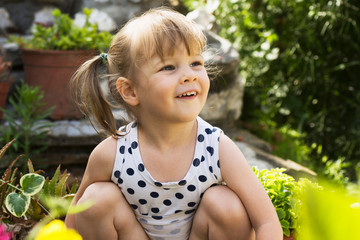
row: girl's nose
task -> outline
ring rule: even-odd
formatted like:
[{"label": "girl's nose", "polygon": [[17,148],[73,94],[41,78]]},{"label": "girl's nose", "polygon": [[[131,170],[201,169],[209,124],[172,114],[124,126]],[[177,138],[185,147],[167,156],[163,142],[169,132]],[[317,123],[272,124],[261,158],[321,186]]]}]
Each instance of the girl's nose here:
[{"label": "girl's nose", "polygon": [[187,67],[186,69],[185,67],[182,77],[181,82],[183,83],[196,81],[198,78],[197,74],[189,67]]}]

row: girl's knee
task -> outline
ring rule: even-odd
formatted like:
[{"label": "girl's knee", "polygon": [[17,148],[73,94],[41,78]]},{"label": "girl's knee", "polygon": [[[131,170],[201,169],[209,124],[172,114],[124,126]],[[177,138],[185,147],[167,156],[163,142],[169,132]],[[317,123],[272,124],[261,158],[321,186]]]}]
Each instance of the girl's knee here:
[{"label": "girl's knee", "polygon": [[238,197],[232,190],[225,186],[216,186],[208,189],[204,194],[194,218],[193,227],[190,239],[205,239],[203,238],[212,239],[254,239],[254,233],[246,210],[240,199]]},{"label": "girl's knee", "polygon": [[90,208],[79,214],[83,215],[95,217],[101,216],[112,210],[119,201],[118,201],[121,196],[121,192],[119,188],[114,183],[110,182],[98,182],[90,185],[88,187],[85,191],[80,199],[79,198],[78,204],[86,202],[91,202],[94,204]]},{"label": "girl's knee", "polygon": [[249,218],[245,208],[243,204],[236,194],[232,190],[225,186],[220,186],[220,185],[208,189],[205,193],[202,199],[200,204],[204,207],[210,216],[213,221],[220,222],[224,224],[233,223],[240,223],[249,222]]}]

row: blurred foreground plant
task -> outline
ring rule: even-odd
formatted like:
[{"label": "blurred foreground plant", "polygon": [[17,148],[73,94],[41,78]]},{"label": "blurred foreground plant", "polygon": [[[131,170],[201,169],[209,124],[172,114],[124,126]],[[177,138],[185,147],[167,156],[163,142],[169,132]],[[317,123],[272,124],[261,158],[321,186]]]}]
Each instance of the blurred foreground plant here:
[{"label": "blurred foreground plant", "polygon": [[306,184],[304,186],[304,192],[300,197],[301,205],[298,212],[298,219],[297,240],[317,240],[321,239],[332,240],[355,239],[360,239],[359,218],[360,220],[360,196],[350,195],[348,191],[344,188],[326,183],[322,183],[323,189],[315,189],[312,185]]},{"label": "blurred foreground plant", "polygon": [[82,240],[82,237],[73,229],[67,229],[67,228],[64,223],[60,220],[54,220],[49,223],[43,227],[41,229],[37,234],[35,237],[35,240],[65,240],[69,239],[74,240]]}]

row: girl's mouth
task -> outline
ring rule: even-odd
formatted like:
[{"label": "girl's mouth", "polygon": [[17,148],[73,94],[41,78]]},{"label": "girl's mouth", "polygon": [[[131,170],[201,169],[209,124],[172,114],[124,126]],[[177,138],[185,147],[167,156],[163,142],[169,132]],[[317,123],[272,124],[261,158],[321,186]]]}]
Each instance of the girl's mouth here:
[{"label": "girl's mouth", "polygon": [[188,97],[196,96],[197,94],[197,92],[195,91],[189,91],[191,92],[187,92],[177,96],[177,98]]}]

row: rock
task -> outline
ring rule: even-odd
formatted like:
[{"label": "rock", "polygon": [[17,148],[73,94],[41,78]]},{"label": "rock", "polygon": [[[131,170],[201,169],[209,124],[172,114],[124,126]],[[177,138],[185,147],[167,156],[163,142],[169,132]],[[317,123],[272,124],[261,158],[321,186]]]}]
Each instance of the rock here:
[{"label": "rock", "polygon": [[218,92],[209,93],[208,98],[204,107],[204,108],[200,114],[201,117],[215,125],[216,125],[222,128],[227,125],[233,125],[235,121],[239,118],[241,114],[244,84],[240,77],[237,77],[235,82],[228,86],[229,87]]},{"label": "rock", "polygon": [[[89,18],[89,22],[94,24],[95,23],[99,24],[98,25],[98,30],[101,31],[106,31],[111,32],[116,30],[117,29],[117,25],[116,23],[106,12],[97,10],[98,9],[94,9],[91,14]],[[85,14],[78,12],[80,13],[75,14],[74,23],[76,25],[80,26],[84,26],[85,24],[86,18]]]},{"label": "rock", "polygon": [[219,32],[219,28],[217,24],[214,16],[208,13],[207,12],[205,9],[201,8],[199,9],[198,9],[188,13],[186,16],[190,19],[202,26],[205,30],[211,31],[215,33],[217,33]]},{"label": "rock", "polygon": [[15,43],[10,43],[6,41],[8,40],[4,38],[0,38],[0,46],[5,52],[5,60],[11,62],[12,69],[22,67],[22,60],[21,53],[20,53],[18,45]]},{"label": "rock", "polygon": [[42,10],[35,12],[34,16],[34,20],[32,26],[33,27],[37,24],[41,24],[47,26],[51,25],[54,23],[55,19],[53,15],[52,14],[52,10],[53,12],[55,8],[53,7],[47,7],[47,6],[42,9]]},{"label": "rock", "polygon": [[0,8],[0,31],[5,33],[6,29],[12,28],[14,27],[14,23],[12,22],[10,18],[10,14],[8,12],[5,8]]},{"label": "rock", "polygon": [[242,142],[236,141],[235,140],[236,145],[237,145],[244,155],[246,159],[251,167],[255,166],[261,170],[265,169],[270,170],[276,167],[275,164],[262,160],[257,157],[257,153],[247,144]]}]

